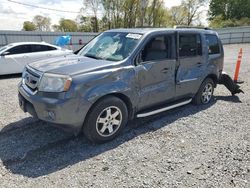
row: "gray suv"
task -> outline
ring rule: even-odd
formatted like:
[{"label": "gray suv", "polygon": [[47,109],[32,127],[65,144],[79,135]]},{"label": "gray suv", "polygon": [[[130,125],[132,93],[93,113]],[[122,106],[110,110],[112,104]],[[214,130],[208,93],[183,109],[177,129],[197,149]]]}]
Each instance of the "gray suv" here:
[{"label": "gray suv", "polygon": [[196,104],[206,104],[210,102],[217,83],[222,72],[224,55],[221,42],[216,32],[206,29],[181,28],[173,29],[115,29],[100,34],[79,51],[78,55],[70,55],[66,57],[48,59],[32,63],[26,66],[19,86],[19,99],[20,105],[24,112],[28,112],[32,115],[44,121],[51,122],[59,127],[70,130],[77,134],[82,130],[87,138],[94,142],[100,143],[111,140],[118,135],[130,119],[150,116],[192,102]]}]

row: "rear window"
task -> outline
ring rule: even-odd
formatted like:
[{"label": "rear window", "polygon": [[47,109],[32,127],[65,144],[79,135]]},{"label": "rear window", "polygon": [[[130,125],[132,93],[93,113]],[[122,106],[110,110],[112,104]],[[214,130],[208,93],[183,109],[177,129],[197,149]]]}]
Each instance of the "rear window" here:
[{"label": "rear window", "polygon": [[218,54],[220,54],[220,49],[218,37],[215,35],[207,34],[206,37],[206,39],[208,47],[208,51],[209,55]]},{"label": "rear window", "polygon": [[37,52],[48,51],[55,50],[57,49],[51,46],[41,45],[31,45],[31,48],[32,52]]}]

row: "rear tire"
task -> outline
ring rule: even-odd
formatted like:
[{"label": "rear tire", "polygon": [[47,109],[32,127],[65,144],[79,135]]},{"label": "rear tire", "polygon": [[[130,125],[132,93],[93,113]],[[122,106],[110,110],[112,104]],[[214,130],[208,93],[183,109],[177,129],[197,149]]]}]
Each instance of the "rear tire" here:
[{"label": "rear tire", "polygon": [[109,96],[102,99],[95,104],[94,105],[91,109],[87,116],[86,120],[83,127],[83,131],[86,137],[91,141],[95,143],[104,143],[113,139],[120,134],[120,133],[124,127],[127,123],[128,119],[128,111],[125,103],[120,99],[116,97],[110,96]]},{"label": "rear tire", "polygon": [[208,104],[211,100],[213,95],[214,89],[214,85],[215,85],[213,80],[210,78],[206,78],[201,85],[197,93],[193,99],[193,103],[198,105],[203,104]]}]

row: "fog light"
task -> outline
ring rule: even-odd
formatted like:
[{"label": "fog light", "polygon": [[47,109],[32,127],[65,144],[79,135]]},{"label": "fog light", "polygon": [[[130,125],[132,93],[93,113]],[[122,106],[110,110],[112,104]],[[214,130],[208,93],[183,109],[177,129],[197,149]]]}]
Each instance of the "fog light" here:
[{"label": "fog light", "polygon": [[49,111],[47,112],[48,116],[49,119],[54,121],[56,116],[55,117],[55,113],[53,111]]}]

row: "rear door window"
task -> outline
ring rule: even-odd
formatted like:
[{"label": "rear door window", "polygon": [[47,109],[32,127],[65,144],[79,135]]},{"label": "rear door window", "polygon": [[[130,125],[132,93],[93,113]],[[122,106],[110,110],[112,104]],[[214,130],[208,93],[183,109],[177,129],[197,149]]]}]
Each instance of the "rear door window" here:
[{"label": "rear door window", "polygon": [[216,35],[208,34],[206,35],[206,39],[208,47],[208,51],[209,55],[218,54],[220,54],[220,49],[218,37]]},{"label": "rear door window", "polygon": [[201,38],[199,34],[180,34],[179,37],[179,56],[182,57],[191,57],[198,56],[202,55]]}]

